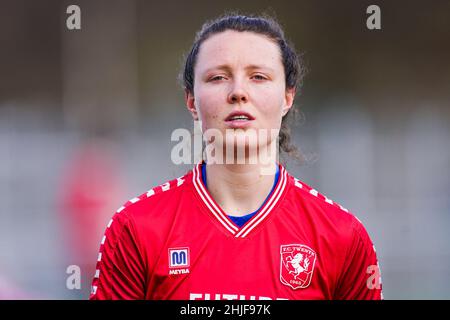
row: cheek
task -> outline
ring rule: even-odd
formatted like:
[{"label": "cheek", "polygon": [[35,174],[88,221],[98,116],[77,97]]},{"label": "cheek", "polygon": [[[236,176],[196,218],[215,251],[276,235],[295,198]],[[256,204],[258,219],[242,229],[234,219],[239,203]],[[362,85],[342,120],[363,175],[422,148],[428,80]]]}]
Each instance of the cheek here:
[{"label": "cheek", "polygon": [[218,95],[212,94],[199,90],[198,94],[196,97],[196,106],[199,111],[199,120],[202,121],[204,129],[207,128],[216,127],[213,125],[220,117],[221,107],[220,100]]},{"label": "cheek", "polygon": [[259,109],[266,119],[272,123],[275,123],[279,121],[282,115],[282,112],[284,100],[283,94],[278,90],[273,89],[271,90],[267,90],[262,93],[257,95],[258,105],[259,105]]}]

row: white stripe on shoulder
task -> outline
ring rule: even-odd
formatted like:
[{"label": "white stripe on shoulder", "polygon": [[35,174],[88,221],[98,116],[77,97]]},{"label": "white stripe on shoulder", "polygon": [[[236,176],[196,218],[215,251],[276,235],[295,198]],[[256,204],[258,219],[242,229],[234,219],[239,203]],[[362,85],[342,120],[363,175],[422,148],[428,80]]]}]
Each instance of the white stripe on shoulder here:
[{"label": "white stripe on shoulder", "polygon": [[[176,179],[166,182],[165,183],[158,186],[154,187],[146,192],[146,196],[147,198],[152,196],[156,194],[156,193],[168,191],[168,190],[181,186],[185,181],[185,175],[180,177],[179,177]],[[157,188],[160,188],[160,191],[157,190]],[[175,182],[176,180],[176,184]]]},{"label": "white stripe on shoulder", "polygon": [[[336,207],[347,213],[350,213],[348,209],[345,208],[331,199],[324,195],[320,193],[315,189],[310,187],[307,185],[302,183],[296,178],[294,178],[294,184],[299,188],[304,190],[313,196],[319,199],[324,201],[324,202]],[[356,216],[354,217],[359,220]]]},{"label": "white stripe on shoulder", "polygon": [[134,198],[130,200],[131,203],[135,203],[139,201],[141,199],[137,197]]},{"label": "white stripe on shoulder", "polygon": [[294,178],[295,186],[299,188],[303,188],[303,186],[298,179]]},{"label": "white stripe on shoulder", "polygon": [[324,195],[325,199],[325,203],[326,202],[330,204],[333,204],[333,201],[325,196]]},{"label": "white stripe on shoulder", "polygon": [[91,289],[91,294],[94,295],[96,294],[97,290],[97,286],[92,286]]},{"label": "white stripe on shoulder", "polygon": [[161,187],[162,191],[166,191],[170,189],[170,182],[167,182],[161,185]]},{"label": "white stripe on shoulder", "polygon": [[125,210],[125,206],[122,206],[115,212],[120,213],[124,208]]}]

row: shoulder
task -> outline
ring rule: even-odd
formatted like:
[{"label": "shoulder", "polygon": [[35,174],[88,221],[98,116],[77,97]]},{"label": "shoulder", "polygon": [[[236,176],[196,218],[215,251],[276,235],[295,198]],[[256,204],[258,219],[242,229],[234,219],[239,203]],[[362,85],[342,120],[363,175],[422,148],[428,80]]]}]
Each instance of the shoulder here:
[{"label": "shoulder", "polygon": [[122,225],[125,221],[128,223],[139,226],[151,224],[154,225],[165,220],[169,220],[170,213],[177,207],[180,200],[182,198],[192,179],[192,173],[191,171],[183,176],[166,182],[160,185],[151,188],[147,191],[127,201],[117,209],[108,225],[110,225],[116,221],[122,221]]},{"label": "shoulder", "polygon": [[366,256],[368,260],[376,260],[375,248],[366,228],[361,220],[348,209],[298,179],[292,177],[292,186],[290,193],[291,206],[295,206],[297,212],[299,212],[299,219],[309,221],[312,232],[322,240],[333,244],[331,253],[340,257],[342,265],[353,261],[355,256],[362,255]]},{"label": "shoulder", "polygon": [[304,214],[308,215],[313,222],[324,231],[327,231],[338,234],[341,239],[346,237],[348,241],[353,237],[355,232],[362,234],[366,233],[364,227],[360,220],[355,214],[345,207],[297,178],[291,176],[291,187],[289,199]]}]

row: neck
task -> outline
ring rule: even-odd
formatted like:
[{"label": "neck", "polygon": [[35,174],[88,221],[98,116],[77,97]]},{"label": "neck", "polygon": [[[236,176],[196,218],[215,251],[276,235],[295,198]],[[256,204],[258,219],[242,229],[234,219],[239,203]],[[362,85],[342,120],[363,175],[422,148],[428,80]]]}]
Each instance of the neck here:
[{"label": "neck", "polygon": [[260,207],[273,187],[276,169],[276,163],[274,158],[270,165],[264,164],[215,164],[207,165],[206,172],[208,189],[212,196],[215,200],[227,214],[235,216],[242,216],[255,211]]}]

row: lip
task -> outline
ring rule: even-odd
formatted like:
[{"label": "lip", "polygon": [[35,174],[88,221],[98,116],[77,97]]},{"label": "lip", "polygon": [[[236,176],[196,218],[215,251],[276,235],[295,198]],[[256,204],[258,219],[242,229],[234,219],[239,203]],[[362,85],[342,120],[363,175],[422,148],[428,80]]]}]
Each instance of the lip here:
[{"label": "lip", "polygon": [[[225,119],[225,123],[226,123],[228,127],[237,129],[239,128],[243,128],[248,127],[255,118],[250,114],[246,112],[242,111],[232,111]],[[231,119],[236,116],[245,116],[249,119],[247,120],[231,120]]]},{"label": "lip", "polygon": [[249,119],[248,121],[254,120],[255,118],[250,114],[246,112],[242,111],[234,111],[230,113],[225,120],[226,121],[233,121],[230,119],[236,116],[245,116]]}]

